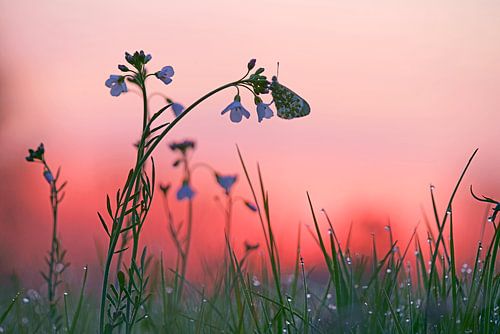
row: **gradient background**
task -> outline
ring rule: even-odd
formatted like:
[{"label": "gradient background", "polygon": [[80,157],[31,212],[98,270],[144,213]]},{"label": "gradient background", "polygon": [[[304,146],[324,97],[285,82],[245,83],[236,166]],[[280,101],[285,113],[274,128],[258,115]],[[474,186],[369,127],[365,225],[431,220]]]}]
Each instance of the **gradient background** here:
[{"label": "gradient background", "polygon": [[[455,200],[458,256],[470,261],[470,246],[478,242],[486,207],[472,199],[466,187],[473,183],[478,193],[500,198],[500,158],[498,152],[500,116],[500,3],[496,1],[263,1],[77,1],[0,1],[0,273],[4,276],[15,271],[31,284],[42,284],[37,273],[50,242],[49,188],[41,175],[41,167],[24,162],[28,150],[43,141],[47,149],[46,158],[52,166],[63,165],[62,177],[68,180],[67,195],[60,209],[60,235],[74,266],[89,263],[94,274],[99,272],[96,247],[105,247],[104,235],[95,212],[104,210],[106,193],[114,193],[122,184],[136,152],[131,144],[137,139],[141,123],[141,100],[133,92],[114,99],[103,83],[123,60],[123,52],[143,49],[154,56],[149,68],[154,71],[166,65],[174,66],[176,73],[171,86],[152,81],[149,91],[159,91],[187,105],[210,89],[241,76],[250,58],[256,58],[269,76],[275,74],[276,60],[280,62],[280,80],[308,100],[313,110],[309,118],[287,121],[276,118],[258,124],[254,113],[251,119],[235,125],[219,113],[232,99],[235,91],[227,91],[207,101],[173,130],[167,142],[191,137],[199,143],[193,161],[205,161],[224,173],[242,173],[234,145],[238,143],[253,173],[256,161],[260,162],[270,194],[272,217],[286,264],[293,262],[298,224],[312,224],[304,191],[309,191],[317,208],[326,208],[343,237],[353,221],[355,245],[360,252],[366,252],[372,231],[385,240],[383,226],[390,220],[397,238],[405,242],[418,222],[423,222],[422,209],[430,215],[429,183],[434,183],[441,212],[467,159],[475,148],[481,148]],[[223,244],[222,215],[212,198],[221,194],[209,172],[200,170],[195,173],[196,203],[192,266],[193,273],[199,269],[199,258],[220,256]],[[145,230],[145,240],[155,254],[163,250],[168,263],[173,262],[159,195]],[[257,217],[240,206],[234,219],[235,243],[259,241],[261,233]],[[165,144],[156,152],[158,179],[179,186],[178,173],[170,167],[174,157]],[[303,233],[304,258],[311,266],[320,260],[320,255],[308,233]],[[246,182],[240,178],[235,191],[247,198],[250,194]],[[152,110],[162,105],[161,98],[151,99]],[[81,276],[79,271],[69,270],[68,279]],[[184,206],[178,205],[177,214],[181,220]],[[250,109],[253,101],[247,96],[244,102]]]}]

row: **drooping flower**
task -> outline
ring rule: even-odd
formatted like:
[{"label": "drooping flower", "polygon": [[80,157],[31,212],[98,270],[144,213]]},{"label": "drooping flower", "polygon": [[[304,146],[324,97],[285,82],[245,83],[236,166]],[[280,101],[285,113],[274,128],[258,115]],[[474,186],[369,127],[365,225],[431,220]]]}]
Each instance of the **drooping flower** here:
[{"label": "drooping flower", "polygon": [[177,200],[191,199],[194,197],[195,193],[191,187],[190,187],[188,182],[184,180],[183,184],[176,194]]},{"label": "drooping flower", "polygon": [[221,115],[225,114],[226,112],[230,111],[230,120],[235,123],[239,123],[242,119],[243,116],[248,119],[250,115],[249,111],[244,108],[240,101],[241,100],[238,94],[234,99],[234,101],[227,106],[221,113]]},{"label": "drooping flower", "polygon": [[237,179],[237,175],[230,175],[222,176],[216,173],[215,176],[218,183],[225,191],[226,195],[229,195],[230,192],[232,187],[236,181]]},{"label": "drooping flower", "polygon": [[172,78],[170,77],[174,76],[174,70],[172,66],[165,66],[159,71],[155,73],[155,76],[159,79],[165,84],[167,85],[171,83],[172,82]]},{"label": "drooping flower", "polygon": [[173,102],[175,103],[172,104],[172,110],[174,113],[176,117],[180,116],[184,110],[184,106],[182,104]]},{"label": "drooping flower", "polygon": [[110,94],[113,96],[118,96],[122,93],[128,91],[124,80],[124,76],[118,75],[110,75],[109,79],[107,79],[105,83],[106,87],[110,88]]},{"label": "drooping flower", "polygon": [[176,151],[177,150],[184,154],[190,149],[194,149],[195,147],[195,142],[190,140],[185,140],[181,142],[172,142],[169,146],[172,151]]},{"label": "drooping flower", "polygon": [[269,119],[274,116],[274,114],[270,107],[269,108],[270,104],[267,104],[263,102],[261,102],[257,104],[258,123],[259,121],[259,123],[264,119]]}]

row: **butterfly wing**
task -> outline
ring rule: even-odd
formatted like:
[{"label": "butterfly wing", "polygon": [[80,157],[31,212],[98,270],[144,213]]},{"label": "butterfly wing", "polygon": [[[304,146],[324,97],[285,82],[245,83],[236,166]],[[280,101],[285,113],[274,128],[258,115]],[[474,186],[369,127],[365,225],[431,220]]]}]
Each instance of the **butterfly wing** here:
[{"label": "butterfly wing", "polygon": [[275,103],[278,117],[285,119],[291,119],[300,117],[304,117],[310,113],[310,107],[308,103],[301,97],[288,88],[278,82],[274,79],[270,86],[271,93]]}]

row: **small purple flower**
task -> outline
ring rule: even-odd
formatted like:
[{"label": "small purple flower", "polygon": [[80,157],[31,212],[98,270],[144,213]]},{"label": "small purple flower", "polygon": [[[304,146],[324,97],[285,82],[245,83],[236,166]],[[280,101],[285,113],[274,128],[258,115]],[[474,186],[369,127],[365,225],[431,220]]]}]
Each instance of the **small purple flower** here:
[{"label": "small purple flower", "polygon": [[52,183],[54,180],[54,178],[52,174],[49,170],[45,170],[43,173],[44,178],[45,178],[48,183]]},{"label": "small purple flower", "polygon": [[270,107],[268,106],[271,104],[267,104],[263,102],[261,102],[257,104],[258,123],[259,121],[259,123],[264,119],[270,119],[274,114]]},{"label": "small purple flower", "polygon": [[165,84],[167,85],[171,83],[172,82],[172,78],[170,77],[174,76],[174,70],[172,66],[165,66],[159,71],[155,73],[155,76],[159,79]]},{"label": "small purple flower", "polygon": [[172,110],[174,113],[176,117],[180,116],[184,110],[184,106],[182,104],[174,102],[173,104],[172,102]]},{"label": "small purple flower", "polygon": [[233,175],[233,176],[230,175],[226,176],[222,176],[216,173],[215,175],[218,183],[222,188],[224,188],[226,195],[229,195],[231,189],[237,179],[237,175]]},{"label": "small purple flower", "polygon": [[177,199],[178,200],[191,199],[194,197],[195,193],[189,185],[188,182],[184,181],[182,186],[178,191],[176,195]]},{"label": "small purple flower", "polygon": [[221,115],[225,114],[226,112],[230,111],[230,120],[235,123],[239,123],[242,119],[243,116],[248,119],[250,117],[250,113],[244,108],[240,101],[240,97],[236,96],[233,102],[228,105],[221,113]]},{"label": "small purple flower", "polygon": [[127,91],[127,87],[124,80],[124,77],[120,75],[110,75],[109,79],[107,79],[105,83],[106,87],[111,88],[110,92],[112,96],[118,96],[122,93]]},{"label": "small purple flower", "polygon": [[181,142],[172,142],[169,146],[172,151],[179,151],[183,154],[184,154],[190,149],[195,149],[196,144],[195,143],[194,141],[190,140],[185,140]]}]

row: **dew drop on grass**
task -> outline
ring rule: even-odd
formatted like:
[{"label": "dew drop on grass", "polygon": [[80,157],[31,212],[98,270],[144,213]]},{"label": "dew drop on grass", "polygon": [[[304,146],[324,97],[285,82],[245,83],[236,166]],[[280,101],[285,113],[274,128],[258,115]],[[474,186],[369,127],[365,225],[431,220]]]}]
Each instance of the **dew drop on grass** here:
[{"label": "dew drop on grass", "polygon": [[291,297],[287,297],[287,300],[289,303],[292,302],[292,298]]},{"label": "dew drop on grass", "polygon": [[389,274],[393,271],[389,268],[387,268],[386,272]]},{"label": "dew drop on grass", "polygon": [[1,325],[0,327],[0,333],[4,333],[5,331],[3,327]]},{"label": "dew drop on grass", "polygon": [[173,288],[168,286],[165,288],[165,290],[167,294],[171,294],[173,292]]},{"label": "dew drop on grass", "polygon": [[309,293],[306,294],[307,299],[310,299],[311,298],[311,294]]},{"label": "dew drop on grass", "polygon": [[328,293],[327,295],[327,299],[331,299],[332,297],[331,293]]},{"label": "dew drop on grass", "polygon": [[63,292],[64,296],[68,296],[68,292],[64,292],[64,294]]},{"label": "dew drop on grass", "polygon": [[25,297],[22,299],[22,301],[24,304],[28,304],[29,303],[29,299]]}]

